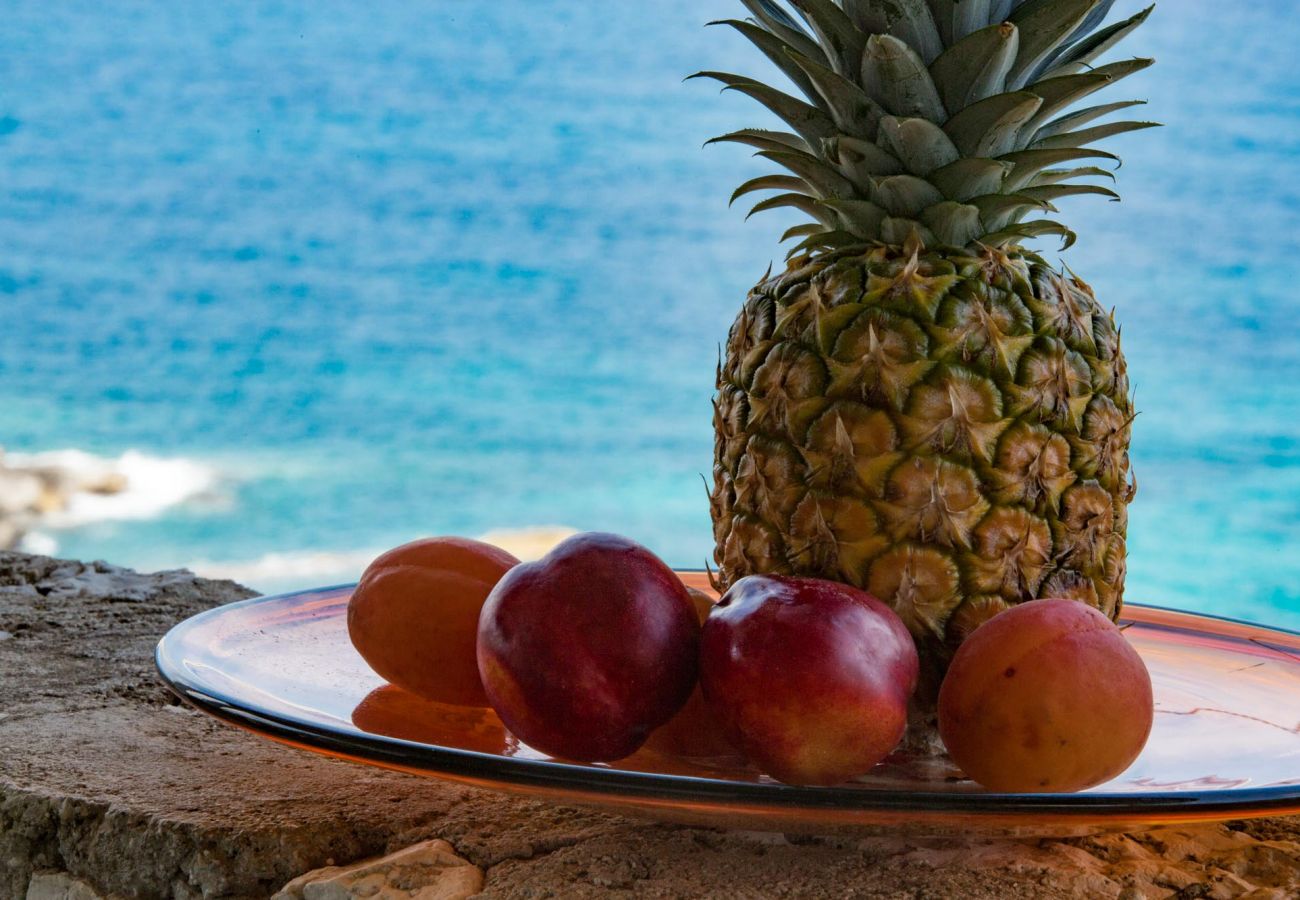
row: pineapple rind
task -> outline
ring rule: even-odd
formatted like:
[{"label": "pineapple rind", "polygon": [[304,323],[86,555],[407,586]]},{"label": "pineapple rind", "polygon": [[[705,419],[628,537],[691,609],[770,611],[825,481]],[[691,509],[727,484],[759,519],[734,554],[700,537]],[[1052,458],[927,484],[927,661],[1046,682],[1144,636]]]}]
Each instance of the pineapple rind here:
[{"label": "pineapple rind", "polygon": [[1122,604],[1126,507],[1134,493],[1127,454],[1133,413],[1117,328],[1084,283],[1026,251],[989,248],[973,253],[866,245],[808,257],[754,288],[731,329],[717,381],[714,486],[711,497],[719,578],[724,585],[756,572],[828,577],[870,590],[891,605],[907,624],[932,672],[940,673],[958,644],[979,622],[1009,605],[1047,596],[1080,599],[1116,618]]}]

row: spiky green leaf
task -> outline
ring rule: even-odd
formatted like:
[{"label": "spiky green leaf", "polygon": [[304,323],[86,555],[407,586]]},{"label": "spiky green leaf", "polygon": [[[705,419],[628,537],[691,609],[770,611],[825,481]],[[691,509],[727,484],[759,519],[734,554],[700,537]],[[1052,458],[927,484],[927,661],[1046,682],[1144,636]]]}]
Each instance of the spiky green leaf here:
[{"label": "spiky green leaf", "polygon": [[828,68],[798,53],[790,52],[789,58],[813,85],[821,106],[829,112],[842,133],[854,137],[872,140],[876,138],[878,122],[886,112],[856,84]]},{"label": "spiky green leaf", "polygon": [[861,237],[841,230],[831,229],[811,235],[787,252],[787,259],[816,250],[830,250],[860,245],[864,242]]},{"label": "spiky green leaf", "polygon": [[801,179],[822,198],[845,198],[854,196],[854,185],[841,172],[819,157],[791,150],[769,151],[759,151],[757,155],[775,162],[788,170]]},{"label": "spiky green leaf", "polygon": [[875,143],[848,137],[842,137],[827,142],[826,155],[828,159],[837,160],[841,170],[851,181],[860,186],[869,185],[874,178],[903,173],[904,169],[902,164],[898,159]]},{"label": "spiky green leaf", "polygon": [[823,50],[812,36],[805,30],[777,4],[769,0],[740,0],[758,22],[789,46],[809,57],[830,64]]},{"label": "spiky green leaf", "polygon": [[962,154],[943,130],[929,120],[914,118],[903,119],[889,116],[880,121],[880,140],[890,152],[902,162],[907,171],[914,175],[925,177],[934,171],[959,159]]},{"label": "spiky green leaf", "polygon": [[788,0],[801,14],[813,30],[821,46],[825,49],[829,64],[838,74],[851,76],[855,74],[862,58],[866,35],[858,29],[841,8],[832,0]]},{"label": "spiky green leaf", "polygon": [[794,208],[814,219],[829,229],[836,227],[837,223],[833,212],[819,201],[804,194],[796,193],[786,193],[767,198],[756,204],[747,215],[747,219],[758,213],[779,208]]},{"label": "spiky green leaf", "polygon": [[1119,158],[1113,154],[1092,148],[1071,148],[1067,149],[1047,149],[1019,151],[999,157],[1004,161],[1013,163],[1015,167],[1006,182],[1004,188],[1009,191],[1016,191],[1026,186],[1042,171],[1057,164],[1082,159],[1108,159],[1119,163]]},{"label": "spiky green leaf", "polygon": [[887,34],[897,38],[913,48],[928,65],[943,51],[946,43],[927,0],[842,0],[841,4],[857,28],[865,34]]},{"label": "spiky green leaf", "polygon": [[1033,211],[1051,211],[1052,207],[1046,202],[1021,194],[994,194],[970,199],[967,204],[978,209],[986,231],[995,231],[1004,227],[1026,212]]},{"label": "spiky green leaf", "polygon": [[1073,185],[1055,184],[1051,185],[1032,186],[1024,188],[1020,191],[1022,195],[1049,202],[1065,197],[1085,195],[1097,195],[1106,197],[1114,201],[1120,201],[1120,196],[1112,190],[1098,185],[1078,184]]},{"label": "spiky green leaf", "polygon": [[1087,73],[1051,78],[1036,82],[1031,87],[1032,92],[1043,98],[1043,105],[1030,127],[1035,129],[1068,107],[1089,95],[1151,65],[1155,61],[1151,59],[1132,59],[1101,66]]},{"label": "spiky green leaf", "polygon": [[825,232],[825,227],[816,223],[803,223],[788,228],[782,235],[778,242],[783,243],[794,237],[806,237]]},{"label": "spiky green leaf", "polygon": [[1084,36],[1093,32],[1102,24],[1117,0],[1104,0],[1092,10],[1068,41],[1075,42]]},{"label": "spiky green leaf", "polygon": [[980,242],[989,246],[998,247],[1016,240],[1037,238],[1046,235],[1055,235],[1063,238],[1062,252],[1074,244],[1077,237],[1073,231],[1059,222],[1048,220],[1035,220],[1033,221],[1016,223],[998,231],[986,235],[980,238]]},{"label": "spiky green leaf", "polygon": [[1068,47],[1056,58],[1049,63],[1048,75],[1061,75],[1072,74],[1085,70],[1092,61],[1111,49],[1145,22],[1155,8],[1154,4],[1130,18],[1110,26]]},{"label": "spiky green leaf", "polygon": [[930,73],[948,113],[955,115],[972,104],[1002,92],[1019,47],[1019,32],[1012,23],[1004,23],[976,31],[951,46],[930,65]]},{"label": "spiky green leaf", "polygon": [[1026,0],[992,0],[986,4],[988,11],[988,18],[984,24],[996,24],[1008,20],[1015,9]]},{"label": "spiky green leaf", "polygon": [[1017,59],[1007,77],[1007,88],[1014,90],[1024,87],[1039,65],[1073,34],[1100,0],[1029,0],[1011,14],[1010,21],[1014,22],[1020,31],[1020,45]]},{"label": "spiky green leaf", "polygon": [[869,236],[878,234],[880,225],[886,216],[887,212],[875,204],[864,200],[847,199],[845,200],[828,200],[824,203],[839,215],[843,229],[858,235]]},{"label": "spiky green leaf", "polygon": [[873,201],[894,216],[913,216],[928,207],[944,201],[944,197],[935,186],[926,180],[911,175],[897,175],[880,179],[874,184]]},{"label": "spiky green leaf", "polygon": [[947,114],[927,67],[915,51],[898,39],[889,35],[874,35],[867,40],[863,64],[863,81],[867,93],[889,112],[897,116],[925,118],[935,122],[944,122],[947,118]]},{"label": "spiky green leaf", "polygon": [[1056,184],[1081,177],[1106,177],[1115,182],[1115,174],[1099,167],[1090,166],[1067,169],[1054,169],[1044,170],[1037,174],[1030,182],[1030,186],[1042,186]]},{"label": "spiky green leaf", "polygon": [[966,108],[945,123],[944,130],[965,157],[996,157],[1015,148],[1021,129],[1035,116],[1043,101],[1037,96],[1028,92],[1016,92],[996,95]]},{"label": "spiky green leaf", "polygon": [[963,158],[932,173],[927,179],[948,199],[963,202],[977,196],[1001,192],[1006,178],[1014,168],[1014,164],[993,159]]},{"label": "spiky green leaf", "polygon": [[865,34],[876,34],[888,32],[889,23],[878,0],[843,0],[842,5],[845,12],[858,30]]},{"label": "spiky green leaf", "polygon": [[990,0],[928,0],[933,17],[945,46],[951,46],[968,35],[990,24]]},{"label": "spiky green leaf", "polygon": [[1075,31],[1056,51],[1048,56],[1038,67],[1030,77],[1030,82],[1042,79],[1045,73],[1050,70],[1061,55],[1067,52],[1081,40],[1089,35],[1102,25],[1114,4],[1116,0],[1102,0],[1088,15]]},{"label": "spiky green leaf", "polygon": [[709,26],[722,25],[729,26],[737,31],[752,43],[800,89],[808,99],[817,102],[819,98],[815,88],[807,75],[788,54],[793,48],[770,31],[750,21],[729,19],[710,22]]},{"label": "spiky green leaf", "polygon": [[802,33],[802,27],[776,0],[740,0],[750,12],[766,24],[770,26],[775,25]]},{"label": "spiky green leaf", "polygon": [[936,246],[940,243],[932,231],[917,219],[898,217],[892,217],[884,220],[881,226],[881,237],[884,242],[901,246],[905,245],[914,238],[918,239],[924,246]]},{"label": "spiky green leaf", "polygon": [[879,3],[887,21],[886,32],[913,48],[928,66],[943,52],[944,45],[927,0],[885,0]]},{"label": "spiky green leaf", "polygon": [[1030,145],[1034,149],[1051,149],[1084,146],[1113,136],[1154,127],[1159,127],[1159,123],[1147,122],[1112,122],[1073,132],[1043,138]]},{"label": "spiky green leaf", "polygon": [[1106,115],[1128,108],[1146,104],[1144,100],[1130,100],[1094,106],[1065,115],[1046,123],[1037,129],[1035,139],[1041,139],[1075,130]]},{"label": "spiky green leaf", "polygon": [[954,247],[965,247],[977,239],[985,232],[980,213],[976,207],[951,201],[945,201],[928,208],[921,213],[921,220],[942,244]]},{"label": "spiky green leaf", "polygon": [[816,107],[746,77],[722,72],[706,71],[689,77],[709,78],[722,82],[727,90],[734,90],[755,99],[780,118],[810,145],[816,145],[820,140],[832,137],[838,133],[833,119],[826,113]]},{"label": "spiky green leaf", "polygon": [[761,150],[774,150],[789,149],[805,152],[812,152],[808,143],[798,136],[790,133],[756,129],[742,129],[737,131],[709,139],[704,145],[727,142],[744,144]]},{"label": "spiky green leaf", "polygon": [[775,174],[769,174],[750,179],[736,189],[729,201],[729,205],[734,204],[737,199],[748,194],[765,190],[773,190],[795,192],[806,190],[806,185],[803,180],[795,176]]}]

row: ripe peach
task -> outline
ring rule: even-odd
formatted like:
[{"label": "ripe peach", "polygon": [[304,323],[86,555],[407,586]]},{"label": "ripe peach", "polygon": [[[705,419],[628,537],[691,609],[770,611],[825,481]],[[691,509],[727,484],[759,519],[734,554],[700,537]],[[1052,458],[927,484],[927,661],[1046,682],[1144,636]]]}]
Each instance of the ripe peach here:
[{"label": "ripe peach", "polygon": [[[646,747],[669,755],[702,758],[711,757],[736,756],[738,752],[726,735],[721,722],[705,700],[698,683],[686,703],[672,719],[652,733],[646,742]],[[696,589],[687,588],[702,626],[715,604],[710,596]]]},{"label": "ripe peach", "polygon": [[700,627],[687,590],[672,570],[644,547],[618,535],[591,533],[568,538],[538,562],[521,564],[505,576],[488,597],[479,620],[478,666],[490,702],[508,729],[526,743],[550,755],[583,761],[617,760],[639,749],[651,730],[667,721],[686,702],[696,681]]},{"label": "ripe peach", "polygon": [[700,675],[704,695],[739,748],[765,773],[791,784],[833,785],[868,771],[893,750],[906,730],[908,700],[916,685],[920,665],[913,640],[899,617],[873,596],[844,584],[802,577],[749,576],[733,584],[706,621],[701,642]]},{"label": "ripe peach", "polygon": [[953,760],[973,779],[991,790],[1007,792],[1064,792],[1080,790],[1112,779],[1126,769],[1143,749],[1153,722],[1153,698],[1150,678],[1142,659],[1105,614],[1074,600],[1037,600],[1011,607],[978,627],[957,651],[940,690],[938,712],[940,734]]},{"label": "ripe peach", "polygon": [[392,684],[432,701],[467,706],[487,706],[487,700],[478,675],[475,647],[479,612],[492,587],[519,561],[510,554],[491,545],[465,538],[441,537],[415,541],[386,552],[369,564],[348,605],[348,629],[353,645],[376,673]]}]

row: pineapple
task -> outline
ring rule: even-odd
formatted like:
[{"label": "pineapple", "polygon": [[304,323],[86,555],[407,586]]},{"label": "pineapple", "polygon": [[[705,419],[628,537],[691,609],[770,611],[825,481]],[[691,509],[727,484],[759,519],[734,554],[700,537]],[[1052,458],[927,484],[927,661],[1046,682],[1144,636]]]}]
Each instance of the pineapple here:
[{"label": "pineapple", "polygon": [[1050,215],[1057,199],[1086,193],[1119,199],[1097,180],[1111,175],[1096,163],[1118,158],[1088,145],[1153,123],[1097,120],[1140,103],[1125,100],[1068,111],[1076,102],[1151,64],[1149,58],[1091,64],[1144,22],[1151,11],[1102,27],[1114,0],[785,0],[742,0],[752,18],[726,21],[763,51],[806,100],[739,74],[699,72],[755,99],[787,124],[788,131],[740,130],[714,140],[744,143],[785,171],[747,181],[732,198],[769,190],[753,211],[793,207],[810,219],[785,233],[797,242],[782,273],[768,273],[749,295],[730,332],[716,378],[714,482],[711,497],[718,585],[758,572],[824,577],[865,588],[892,606],[917,640],[930,699],[954,650],[976,626],[1011,605],[1043,597],[1074,598],[1118,617],[1125,574],[1127,507],[1135,492],[1128,454],[1133,410],[1118,326],[1087,285],[1068,270],[1056,270],[1020,242],[1052,234],[1069,246],[1075,235]]}]

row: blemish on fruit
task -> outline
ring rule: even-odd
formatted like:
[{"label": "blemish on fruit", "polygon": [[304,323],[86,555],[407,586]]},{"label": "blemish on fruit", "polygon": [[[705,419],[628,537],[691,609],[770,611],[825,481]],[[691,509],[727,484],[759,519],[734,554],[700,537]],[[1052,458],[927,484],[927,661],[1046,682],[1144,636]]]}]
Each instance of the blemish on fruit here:
[{"label": "blemish on fruit", "polygon": [[1009,667],[1004,671],[1004,676],[1008,678],[1014,677],[1016,673],[1016,669],[1013,667]]}]

